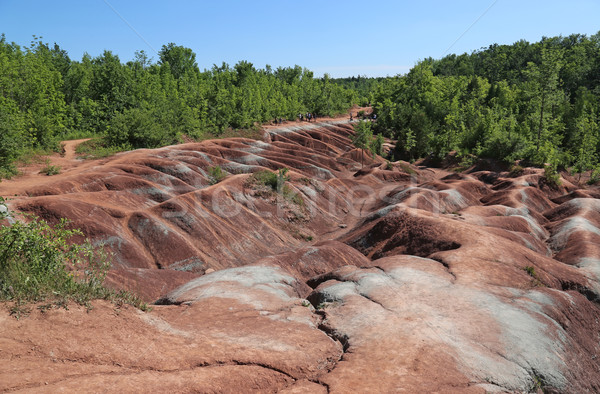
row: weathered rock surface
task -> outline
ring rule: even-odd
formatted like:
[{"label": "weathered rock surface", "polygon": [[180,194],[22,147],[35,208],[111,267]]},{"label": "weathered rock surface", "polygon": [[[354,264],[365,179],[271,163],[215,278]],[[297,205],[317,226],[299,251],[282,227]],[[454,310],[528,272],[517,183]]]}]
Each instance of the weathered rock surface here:
[{"label": "weathered rock surface", "polygon": [[104,302],[94,302],[94,309],[88,312],[80,307],[71,310],[55,309],[43,312],[35,311],[27,318],[17,320],[2,312],[0,346],[7,362],[0,364],[0,390],[76,391],[145,392],[151,391],[254,392],[276,391],[304,380],[314,380],[334,367],[342,353],[342,346],[317,328],[320,319],[300,297],[296,289],[304,285],[279,267],[241,267],[216,272],[194,280],[164,299],[180,305],[155,306],[153,312],[145,313],[130,308],[118,309]]},{"label": "weathered rock surface", "polygon": [[[0,354],[7,362],[0,365],[0,390],[48,391],[305,392],[529,392],[600,392],[600,191],[567,183],[555,190],[545,184],[542,170],[528,168],[518,178],[481,164],[462,174],[400,162],[388,164],[365,156],[366,167],[361,168],[361,153],[350,146],[351,126],[342,122],[267,129],[264,141],[230,139],[131,152],[60,175],[51,182],[23,190],[8,206],[52,219],[68,217],[96,243],[104,242],[115,255],[116,265],[109,275],[110,284],[131,289],[158,303],[148,314],[99,302],[88,313],[80,307],[35,311],[21,321],[0,313]],[[289,167],[288,197],[248,183],[251,171]],[[218,165],[231,174],[213,186],[207,168]]]}]

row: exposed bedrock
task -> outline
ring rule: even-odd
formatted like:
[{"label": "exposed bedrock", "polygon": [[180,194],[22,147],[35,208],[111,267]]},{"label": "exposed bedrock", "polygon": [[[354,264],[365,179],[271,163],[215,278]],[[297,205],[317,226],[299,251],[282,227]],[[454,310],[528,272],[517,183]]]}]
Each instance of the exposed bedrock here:
[{"label": "exposed bedrock", "polygon": [[[0,321],[2,353],[12,361],[0,369],[1,390],[55,391],[60,390],[168,391],[199,392],[530,392],[600,392],[600,193],[596,187],[580,187],[566,182],[555,190],[545,183],[542,169],[527,169],[518,177],[481,165],[462,173],[403,162],[389,163],[352,148],[352,127],[344,122],[285,126],[266,130],[264,141],[241,139],[218,140],[124,153],[80,170],[67,171],[44,184],[23,191],[7,203],[11,209],[35,213],[52,222],[66,216],[96,244],[103,244],[115,257],[108,284],[138,292],[146,299],[158,302],[148,314],[99,302],[89,314],[83,309],[34,311],[28,319],[18,321],[4,314]],[[289,167],[284,186],[261,184],[253,174],[264,169],[273,172]],[[216,181],[210,171],[218,165],[227,177]]]}]

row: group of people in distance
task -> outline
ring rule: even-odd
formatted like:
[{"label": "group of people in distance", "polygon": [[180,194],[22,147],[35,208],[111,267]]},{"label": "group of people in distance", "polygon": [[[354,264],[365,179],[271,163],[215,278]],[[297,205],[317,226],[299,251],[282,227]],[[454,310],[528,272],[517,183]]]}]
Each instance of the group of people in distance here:
[{"label": "group of people in distance", "polygon": [[[377,116],[375,113],[371,113],[371,114],[362,115],[358,114],[356,116],[357,120],[360,117],[362,117],[362,119],[368,119],[376,122]],[[349,114],[350,118],[350,122],[352,122],[354,118],[353,114],[351,111]]]},{"label": "group of people in distance", "polygon": [[[299,121],[303,121],[305,120],[309,122],[313,121],[317,122],[317,115],[312,113],[308,113],[304,114],[300,113],[298,116]],[[275,125],[279,125],[283,123],[284,122],[284,118],[280,117],[278,117],[274,119],[274,123]]]},{"label": "group of people in distance", "polygon": [[[361,110],[355,117],[352,112],[349,111],[350,121],[352,121],[356,118],[368,119],[376,122],[377,116],[375,113],[367,114],[363,114]],[[306,121],[310,122],[313,121],[317,122],[317,115],[310,113],[302,114],[301,112],[298,116],[299,121]],[[282,124],[285,120],[281,117],[274,119],[274,124]]]},{"label": "group of people in distance", "polygon": [[311,122],[313,119],[316,123],[317,120],[317,116],[315,114],[309,113],[304,114],[300,113],[298,116],[299,120],[301,121],[305,120],[309,122]]}]

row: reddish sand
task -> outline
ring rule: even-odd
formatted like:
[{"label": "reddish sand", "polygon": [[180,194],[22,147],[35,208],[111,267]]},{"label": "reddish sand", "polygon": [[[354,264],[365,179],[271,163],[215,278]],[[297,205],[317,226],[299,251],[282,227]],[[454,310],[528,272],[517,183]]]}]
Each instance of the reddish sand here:
[{"label": "reddish sand", "polygon": [[[123,153],[100,161],[80,162],[70,154],[76,141],[65,146],[61,175],[46,177],[34,173],[0,184],[0,194],[9,197],[11,209],[35,213],[52,222],[66,216],[95,243],[103,243],[115,256],[109,284],[132,290],[158,304],[148,313],[95,301],[92,311],[73,305],[70,309],[32,310],[31,315],[18,321],[5,312],[0,315],[0,350],[6,362],[0,370],[0,390],[50,391],[303,392],[536,392],[600,392],[599,332],[600,270],[600,190],[575,186],[567,178],[558,190],[545,185],[542,170],[528,169],[516,179],[484,162],[463,173],[364,156],[351,145],[352,127],[345,118],[315,123],[297,122],[265,127],[264,141],[234,138]],[[277,169],[290,168],[285,196],[251,181],[252,172]],[[219,165],[228,175],[214,185],[207,169]]]}]

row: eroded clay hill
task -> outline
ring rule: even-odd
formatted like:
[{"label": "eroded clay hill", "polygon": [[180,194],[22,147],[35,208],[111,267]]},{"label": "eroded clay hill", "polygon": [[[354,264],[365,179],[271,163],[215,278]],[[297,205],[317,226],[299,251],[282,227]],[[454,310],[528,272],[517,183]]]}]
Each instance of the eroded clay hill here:
[{"label": "eroded clay hill", "polygon": [[[1,314],[0,354],[7,362],[0,364],[0,390],[138,392],[142,391],[211,392],[526,392],[544,389],[550,392],[600,392],[600,377],[600,192],[596,189],[580,189],[565,181],[559,191],[544,185],[542,170],[529,169],[516,178],[505,172],[478,171],[476,167],[463,174],[364,157],[365,167],[361,169],[361,153],[351,147],[352,126],[343,121],[267,129],[264,141],[240,139],[217,140],[126,153],[57,176],[38,186],[12,190],[11,208],[39,215],[49,220],[67,216],[96,243],[103,243],[115,254],[110,283],[136,291],[158,304],[148,313],[97,302],[91,312],[76,308],[35,312],[21,321]],[[254,181],[253,172],[290,168],[286,192],[278,193]],[[219,165],[229,175],[215,185],[208,169]]]}]

